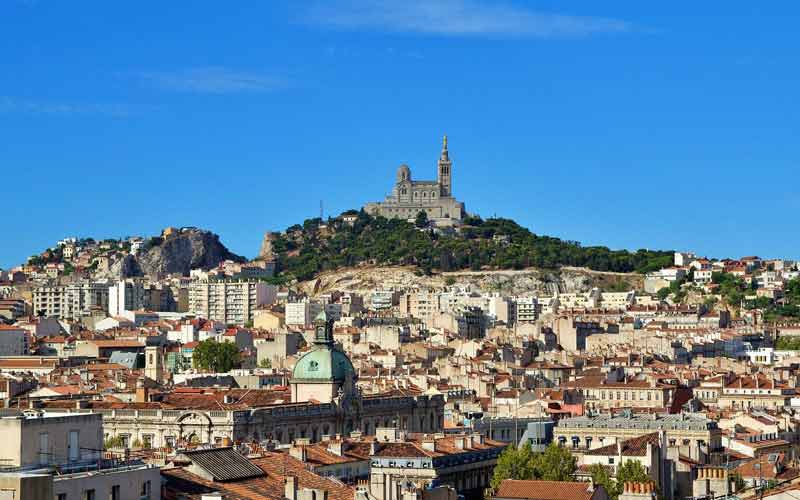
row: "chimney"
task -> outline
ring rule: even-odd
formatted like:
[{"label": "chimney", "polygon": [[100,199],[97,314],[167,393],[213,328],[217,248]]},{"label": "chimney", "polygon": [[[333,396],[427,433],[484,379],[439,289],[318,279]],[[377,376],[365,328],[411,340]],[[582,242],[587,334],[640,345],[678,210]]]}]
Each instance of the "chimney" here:
[{"label": "chimney", "polygon": [[421,443],[423,449],[427,451],[435,452],[435,440],[432,438],[423,438],[422,442]]},{"label": "chimney", "polygon": [[455,438],[454,437],[454,442],[456,449],[461,450],[465,449],[465,438],[460,436]]},{"label": "chimney", "polygon": [[328,446],[328,451],[338,456],[343,456],[344,446],[343,442],[340,438],[339,440],[335,440],[329,441]]},{"label": "chimney", "polygon": [[290,456],[302,462],[306,462],[307,457],[307,453],[306,449],[304,445],[293,445],[289,450]]},{"label": "chimney", "polygon": [[232,396],[229,394],[224,394],[223,397],[223,403],[226,404],[233,404],[234,400]]},{"label": "chimney", "polygon": [[141,379],[137,381],[136,386],[135,401],[139,403],[148,402],[149,400],[149,388],[145,387],[144,383]]},{"label": "chimney", "polygon": [[284,497],[288,500],[297,500],[297,493],[298,489],[296,477],[292,476],[287,476],[284,481]]}]

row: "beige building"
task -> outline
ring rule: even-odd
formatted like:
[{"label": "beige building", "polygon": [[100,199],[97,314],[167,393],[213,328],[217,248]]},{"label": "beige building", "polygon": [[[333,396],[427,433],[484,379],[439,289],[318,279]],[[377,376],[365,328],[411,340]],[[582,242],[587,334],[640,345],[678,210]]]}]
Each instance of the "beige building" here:
[{"label": "beige building", "polygon": [[5,467],[0,474],[0,491],[9,498],[29,500],[71,500],[100,499],[123,500],[160,500],[160,473],[157,467],[130,460],[109,460],[103,456],[103,441],[102,416],[96,414],[44,413],[36,411],[30,411],[4,415],[0,420],[0,439],[4,444],[0,449],[0,462]]},{"label": "beige building", "polygon": [[561,445],[579,451],[591,450],[658,431],[664,431],[667,446],[677,448],[682,455],[704,463],[710,454],[721,449],[721,431],[716,422],[701,414],[635,414],[626,411],[614,416],[604,414],[560,419],[554,430],[554,440]]},{"label": "beige building", "polygon": [[253,322],[254,328],[272,331],[275,330],[282,329],[285,325],[285,314],[280,312],[268,310],[261,310],[256,312]]},{"label": "beige building", "polygon": [[378,429],[376,449],[371,454],[370,480],[368,485],[370,496],[377,500],[403,500],[401,491],[411,485],[417,488],[446,485],[452,487],[467,498],[482,498],[483,490],[488,487],[498,457],[507,444],[484,438],[480,433],[447,436],[443,434],[425,435],[409,440],[403,432],[390,428]]},{"label": "beige building", "polygon": [[438,175],[436,180],[429,180],[417,181],[412,180],[411,171],[407,165],[403,164],[397,169],[396,182],[391,193],[383,202],[373,202],[365,205],[364,210],[371,215],[389,218],[398,218],[414,220],[419,212],[425,212],[429,219],[440,225],[449,225],[461,220],[465,214],[464,204],[455,199],[452,195],[452,162],[449,157],[447,145],[447,138],[445,135],[438,165]]},{"label": "beige building", "polygon": [[599,377],[585,377],[577,379],[566,384],[567,387],[577,390],[583,397],[586,410],[607,410],[613,408],[652,408],[656,409],[669,407],[672,402],[677,386],[652,379],[648,380],[639,380],[609,381],[605,376]]}]

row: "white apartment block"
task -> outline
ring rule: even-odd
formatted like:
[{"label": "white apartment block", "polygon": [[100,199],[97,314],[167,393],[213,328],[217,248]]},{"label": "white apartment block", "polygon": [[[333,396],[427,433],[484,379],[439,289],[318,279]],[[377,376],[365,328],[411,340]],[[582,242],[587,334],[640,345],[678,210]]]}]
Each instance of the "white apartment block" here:
[{"label": "white apartment block", "polygon": [[319,303],[306,300],[298,302],[290,302],[285,305],[285,325],[306,326],[311,324],[313,320],[322,310],[322,305]]},{"label": "white apartment block", "polygon": [[262,306],[274,303],[277,295],[277,287],[260,281],[238,280],[225,280],[213,281],[204,280],[192,282],[189,286],[189,311],[198,316],[227,324],[243,325],[254,319],[256,309]]},{"label": "white apartment block", "polygon": [[532,296],[527,297],[516,297],[514,300],[514,315],[515,323],[532,323],[536,321],[539,316],[541,309],[538,299]]},{"label": "white apartment block", "polygon": [[83,281],[67,285],[44,285],[33,289],[33,308],[35,314],[66,320],[78,320],[82,317],[90,315],[92,311],[100,310],[104,311],[108,310],[109,288],[107,282],[97,282]]},{"label": "white apartment block", "polygon": [[142,283],[134,280],[122,280],[109,287],[109,291],[108,312],[110,316],[120,316],[126,311],[134,311],[144,309],[146,301],[145,290]]}]

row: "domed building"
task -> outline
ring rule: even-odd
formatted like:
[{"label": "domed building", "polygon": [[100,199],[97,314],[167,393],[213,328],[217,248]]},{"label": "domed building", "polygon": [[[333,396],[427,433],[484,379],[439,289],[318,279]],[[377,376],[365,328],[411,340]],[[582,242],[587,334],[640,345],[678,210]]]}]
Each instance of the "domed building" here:
[{"label": "domed building", "polygon": [[355,386],[356,376],[354,368],[348,356],[334,346],[333,335],[333,328],[334,320],[323,311],[315,318],[315,345],[313,349],[302,356],[295,365],[290,382],[292,402],[303,402],[313,400],[323,403],[329,403],[340,396],[349,396],[355,394]]},{"label": "domed building", "polygon": [[401,164],[396,173],[396,181],[391,193],[381,202],[369,202],[364,207],[365,211],[374,216],[382,216],[388,218],[401,218],[413,221],[421,211],[427,213],[428,219],[439,225],[452,225],[462,220],[465,214],[464,204],[452,196],[452,161],[450,160],[446,136],[444,136],[440,157],[437,162],[437,180],[412,180],[411,170],[407,164]]}]

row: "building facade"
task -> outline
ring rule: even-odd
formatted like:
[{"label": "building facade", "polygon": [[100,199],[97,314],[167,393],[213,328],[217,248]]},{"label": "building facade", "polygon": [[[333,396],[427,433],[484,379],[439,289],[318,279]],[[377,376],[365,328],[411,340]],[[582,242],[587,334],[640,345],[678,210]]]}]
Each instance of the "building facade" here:
[{"label": "building facade", "polygon": [[93,282],[84,279],[82,282],[65,285],[46,284],[33,289],[33,304],[34,314],[42,316],[68,320],[78,320],[99,311],[103,313],[108,310],[109,294],[108,284],[104,282]]},{"label": "building facade", "polygon": [[391,193],[381,202],[373,202],[365,205],[364,210],[374,216],[381,216],[389,218],[415,219],[420,212],[426,212],[428,219],[440,225],[449,225],[461,220],[465,214],[464,204],[452,196],[452,162],[449,157],[447,139],[445,135],[438,165],[438,175],[436,180],[412,180],[411,171],[407,165],[403,164],[397,170],[396,181]]},{"label": "building facade", "polygon": [[277,287],[260,281],[248,280],[202,280],[193,282],[189,286],[189,311],[198,316],[227,324],[243,325],[253,320],[258,308],[274,302],[277,294]]}]

